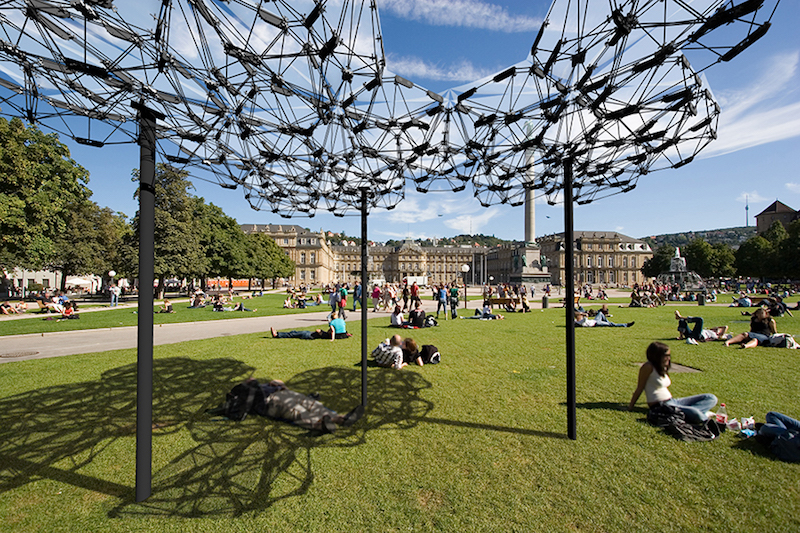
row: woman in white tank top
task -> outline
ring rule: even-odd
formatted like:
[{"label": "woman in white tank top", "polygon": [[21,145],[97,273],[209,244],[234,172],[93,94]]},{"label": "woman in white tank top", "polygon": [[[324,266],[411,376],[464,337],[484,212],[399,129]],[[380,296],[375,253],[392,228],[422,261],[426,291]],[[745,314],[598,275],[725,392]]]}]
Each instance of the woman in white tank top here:
[{"label": "woman in white tank top", "polygon": [[668,373],[671,363],[671,356],[669,347],[665,344],[660,342],[652,342],[646,350],[647,362],[643,364],[639,372],[637,386],[629,404],[629,411],[633,409],[642,392],[645,392],[648,407],[652,407],[660,403],[666,403],[679,409],[684,413],[686,421],[693,424],[701,423],[708,418],[707,412],[716,406],[718,399],[712,394],[701,394],[683,398],[673,398],[668,389],[671,383]]}]

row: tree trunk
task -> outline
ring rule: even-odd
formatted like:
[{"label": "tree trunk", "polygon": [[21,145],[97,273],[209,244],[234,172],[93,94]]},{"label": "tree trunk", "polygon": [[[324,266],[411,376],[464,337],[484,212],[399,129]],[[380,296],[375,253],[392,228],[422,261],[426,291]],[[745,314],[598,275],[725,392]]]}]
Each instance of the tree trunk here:
[{"label": "tree trunk", "polygon": [[163,275],[159,275],[158,281],[157,292],[157,299],[163,299],[164,297],[165,285],[165,276]]},{"label": "tree trunk", "polygon": [[60,286],[60,290],[62,293],[66,293],[66,281],[68,273],[67,269],[65,268],[61,269],[62,275]]}]

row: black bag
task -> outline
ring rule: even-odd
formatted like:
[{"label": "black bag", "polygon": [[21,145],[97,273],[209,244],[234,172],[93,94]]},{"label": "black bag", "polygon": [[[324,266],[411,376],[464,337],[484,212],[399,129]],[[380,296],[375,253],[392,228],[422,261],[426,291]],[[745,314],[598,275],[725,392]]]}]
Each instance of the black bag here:
[{"label": "black bag", "polygon": [[800,462],[800,434],[790,432],[785,434],[775,437],[770,445],[770,448],[773,454],[779,459],[786,462]]},{"label": "black bag", "polygon": [[257,380],[252,379],[241,383],[235,386],[227,393],[225,403],[223,404],[221,414],[227,418],[238,421],[244,420],[248,414],[255,413],[258,408],[265,403],[266,398]]},{"label": "black bag", "polygon": [[425,364],[437,364],[441,362],[441,357],[439,351],[437,347],[433,345],[422,345],[420,353],[421,358]]},{"label": "black bag", "polygon": [[438,322],[434,316],[430,315],[429,315],[425,317],[424,326],[422,327],[433,327],[438,326]]}]

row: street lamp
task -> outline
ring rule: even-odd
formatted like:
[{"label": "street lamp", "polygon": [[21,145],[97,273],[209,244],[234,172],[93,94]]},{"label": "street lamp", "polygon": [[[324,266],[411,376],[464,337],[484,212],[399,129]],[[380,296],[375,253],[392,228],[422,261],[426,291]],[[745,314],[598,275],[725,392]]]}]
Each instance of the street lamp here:
[{"label": "street lamp", "polygon": [[467,290],[466,275],[470,270],[470,265],[468,264],[463,264],[461,268],[462,275],[464,286],[464,304],[465,310],[467,307]]}]

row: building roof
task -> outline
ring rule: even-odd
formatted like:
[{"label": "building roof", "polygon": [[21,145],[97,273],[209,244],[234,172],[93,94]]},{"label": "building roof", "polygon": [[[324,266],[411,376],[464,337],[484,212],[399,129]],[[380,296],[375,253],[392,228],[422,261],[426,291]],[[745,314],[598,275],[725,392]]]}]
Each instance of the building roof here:
[{"label": "building roof", "polygon": [[[599,239],[633,243],[644,243],[641,239],[634,238],[615,231],[574,231],[573,234],[575,240],[590,239]],[[563,240],[564,236],[564,233],[549,235],[536,240]]]},{"label": "building roof", "polygon": [[298,235],[303,234],[312,234],[317,235],[318,233],[298,225],[255,224],[241,224],[240,226],[243,231],[247,233],[268,233],[272,234],[277,233],[297,233]]},{"label": "building roof", "polygon": [[754,216],[757,218],[762,215],[770,214],[785,213],[796,213],[796,211],[790,207],[777,200],[766,208],[760,213]]}]

